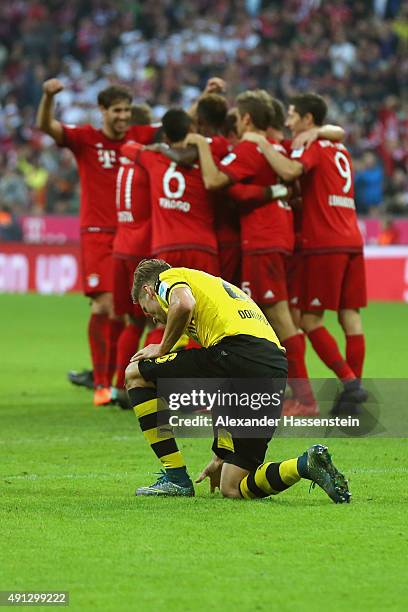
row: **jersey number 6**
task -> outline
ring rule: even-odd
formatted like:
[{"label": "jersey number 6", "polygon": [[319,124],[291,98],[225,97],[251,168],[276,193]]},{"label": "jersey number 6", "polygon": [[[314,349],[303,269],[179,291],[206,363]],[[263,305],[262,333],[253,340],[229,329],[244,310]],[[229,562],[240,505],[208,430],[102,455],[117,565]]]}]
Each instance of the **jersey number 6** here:
[{"label": "jersey number 6", "polygon": [[[163,190],[166,197],[170,199],[174,198],[177,199],[181,198],[183,195],[186,187],[185,178],[182,173],[175,169],[177,164],[172,161],[170,165],[163,177]],[[175,183],[177,183],[177,188],[175,184]],[[171,189],[175,187],[175,190]],[[170,184],[172,181],[172,185]]]}]

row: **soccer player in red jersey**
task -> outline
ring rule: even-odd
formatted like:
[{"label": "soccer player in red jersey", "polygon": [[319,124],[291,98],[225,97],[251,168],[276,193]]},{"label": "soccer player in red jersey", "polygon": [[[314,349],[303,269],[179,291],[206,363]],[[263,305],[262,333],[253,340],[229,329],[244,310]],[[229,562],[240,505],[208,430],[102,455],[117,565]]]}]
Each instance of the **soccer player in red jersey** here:
[{"label": "soccer player in red jersey", "polygon": [[[221,277],[238,285],[240,276],[240,236],[239,215],[237,207],[232,198],[228,196],[226,192],[212,193],[215,209],[215,228],[217,239]],[[198,132],[207,138],[214,158],[219,161],[229,153],[231,147],[226,137],[221,132],[224,126],[228,110],[227,102],[223,96],[215,93],[204,93],[195,104],[189,113],[193,118]],[[171,159],[181,165],[192,165],[198,161],[198,153],[196,147],[191,146],[184,148],[180,148],[163,151]]]},{"label": "soccer player in red jersey", "polygon": [[[178,165],[159,150],[153,151],[135,144],[127,144],[122,149],[122,153],[143,167],[149,175],[152,213],[152,254],[156,257],[166,260],[170,265],[190,267],[218,275],[219,269],[216,237],[214,227],[214,207],[212,198],[205,188],[198,163],[191,167]],[[185,138],[193,126],[193,119],[182,109],[171,109],[162,118],[162,130],[170,147],[175,149],[183,147]]]},{"label": "soccer player in red jersey", "polygon": [[[307,372],[304,360],[304,345],[290,315],[287,296],[286,281],[285,257],[292,252],[293,242],[292,211],[286,203],[277,197],[260,207],[249,206],[241,209],[242,287],[262,308],[286,349],[292,380],[303,381],[297,385],[296,392],[303,404],[308,405],[311,414],[316,414],[317,408],[307,377]],[[218,167],[211,155],[211,150],[206,140],[198,135],[190,134],[185,143],[197,144],[205,184],[210,189],[218,189],[234,182],[249,181],[262,186],[274,186],[278,193],[287,194],[286,188],[278,183],[277,177],[255,144],[244,141],[240,142]],[[274,114],[267,92],[248,91],[238,96],[236,102],[238,109],[238,130],[240,135],[250,131],[264,136]],[[270,145],[285,153],[284,147],[277,143]]]},{"label": "soccer player in red jersey", "polygon": [[[344,145],[319,138],[307,148],[293,149],[290,159],[276,152],[265,139],[257,138],[258,145],[276,172],[287,182],[300,178],[302,193],[302,206],[301,247],[303,255],[303,282],[301,300],[302,317],[301,324],[319,357],[344,382],[344,390],[333,408],[332,413],[353,412],[368,397],[361,385],[361,380],[365,351],[365,342],[359,309],[367,303],[362,237],[358,227],[354,199],[354,188],[351,161],[349,153]],[[323,98],[315,94],[303,94],[293,98],[289,107],[287,123],[294,136],[310,129],[318,130],[327,114],[327,106]],[[346,360],[341,356],[337,343],[322,323],[326,309],[337,311],[339,320],[346,337]]]},{"label": "soccer player in red jersey", "polygon": [[[191,166],[184,166],[169,158],[167,150],[159,146],[156,151],[141,148],[136,143],[123,146],[122,152],[144,168],[149,175],[152,213],[152,254],[169,262],[170,265],[181,267],[192,267],[215,275],[219,274],[218,252],[214,224],[214,203],[211,195],[205,189],[198,164]],[[193,124],[191,116],[181,109],[168,110],[162,120],[162,130],[170,149],[176,152],[183,147],[183,141]],[[150,344],[160,342],[163,332],[162,327],[151,331],[146,341]],[[186,337],[186,345],[180,344],[177,348],[190,348],[195,344]]]},{"label": "soccer player in red jersey", "polygon": [[[127,396],[123,391],[125,380],[125,370],[132,356],[138,348],[145,324],[145,317],[139,305],[132,302],[131,295],[134,271],[142,259],[150,256],[151,246],[151,213],[149,176],[145,169],[133,163],[125,157],[121,156],[121,164],[117,176],[116,191],[117,229],[113,244],[113,299],[115,316],[123,318],[125,326],[118,340],[116,362],[116,388],[117,400],[123,409],[128,407]],[[151,123],[151,112],[148,105],[132,106],[132,123],[136,120],[138,125]]]},{"label": "soccer player in red jersey", "polygon": [[113,318],[112,285],[112,247],[117,224],[115,202],[116,179],[119,167],[120,147],[130,139],[145,143],[150,142],[156,129],[150,126],[129,126],[131,114],[131,95],[127,89],[119,86],[111,86],[99,93],[98,102],[102,117],[102,129],[97,129],[89,125],[75,127],[63,124],[54,118],[53,103],[54,97],[63,89],[63,85],[58,79],[50,79],[43,84],[43,95],[38,109],[37,126],[51,136],[59,146],[66,146],[72,150],[78,165],[81,188],[80,220],[83,285],[85,295],[91,298],[91,315],[88,328],[88,334],[92,359],[95,390],[94,403],[98,405],[109,403],[111,398],[110,385],[115,366],[116,342],[123,325]]},{"label": "soccer player in red jersey", "polygon": [[[226,198],[226,193],[214,193],[215,201],[215,224],[218,246],[221,277],[237,285],[240,281],[240,270],[241,258],[239,212],[232,198]],[[206,94],[199,99],[196,106],[196,112],[197,132],[210,139],[211,152],[215,160],[220,160],[227,156],[231,149],[227,139],[221,132],[226,120],[228,109],[225,99],[217,94]]]}]

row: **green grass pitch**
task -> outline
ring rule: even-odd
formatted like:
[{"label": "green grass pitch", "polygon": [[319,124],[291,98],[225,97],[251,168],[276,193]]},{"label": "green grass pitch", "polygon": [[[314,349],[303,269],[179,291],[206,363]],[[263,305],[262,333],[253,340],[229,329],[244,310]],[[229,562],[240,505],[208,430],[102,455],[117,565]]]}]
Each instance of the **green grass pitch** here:
[{"label": "green grass pitch", "polygon": [[[70,590],[70,609],[77,611],[100,610],[105,612],[127,610],[171,611],[200,610],[278,611],[331,610],[406,610],[407,588],[405,558],[407,542],[407,442],[403,439],[331,439],[327,442],[337,464],[349,477],[353,497],[350,506],[335,506],[319,488],[309,494],[307,483],[302,482],[276,498],[254,502],[232,501],[209,495],[206,482],[198,487],[196,499],[140,499],[133,496],[134,487],[150,482],[158,466],[140,434],[134,414],[113,408],[94,409],[89,391],[70,386],[65,379],[66,370],[89,364],[85,334],[88,313],[86,300],[79,296],[0,296],[1,345],[0,404],[1,491],[0,496],[0,590]],[[368,348],[366,376],[407,378],[408,325],[406,304],[372,304],[364,314]],[[210,456],[208,440],[185,440],[182,445],[192,475],[196,475]],[[268,458],[278,460],[297,455],[316,440],[281,438],[271,442]],[[313,376],[327,376],[327,372],[308,348],[309,367]],[[334,318],[328,317],[331,330],[335,328]]]}]

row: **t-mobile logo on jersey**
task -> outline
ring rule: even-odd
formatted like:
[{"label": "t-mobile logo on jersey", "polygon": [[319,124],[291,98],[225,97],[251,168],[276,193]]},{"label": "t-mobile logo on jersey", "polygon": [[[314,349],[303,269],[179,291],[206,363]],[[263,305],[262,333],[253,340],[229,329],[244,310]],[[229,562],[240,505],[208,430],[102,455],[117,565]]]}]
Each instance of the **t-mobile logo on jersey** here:
[{"label": "t-mobile logo on jersey", "polygon": [[95,146],[97,147],[98,159],[104,169],[109,169],[114,168],[116,161],[116,151],[112,150],[103,149],[103,144],[99,143]]}]

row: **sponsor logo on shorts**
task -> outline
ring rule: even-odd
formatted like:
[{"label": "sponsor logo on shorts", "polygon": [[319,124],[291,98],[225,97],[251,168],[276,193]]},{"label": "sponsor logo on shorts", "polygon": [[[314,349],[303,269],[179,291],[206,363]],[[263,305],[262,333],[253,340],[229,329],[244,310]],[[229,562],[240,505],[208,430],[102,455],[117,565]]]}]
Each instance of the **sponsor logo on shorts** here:
[{"label": "sponsor logo on shorts", "polygon": [[311,299],[310,305],[313,306],[322,306],[322,304],[320,300],[317,297],[312,300]]},{"label": "sponsor logo on shorts", "polygon": [[154,360],[156,364],[166,363],[166,362],[174,360],[177,356],[177,352],[173,352],[175,353],[170,353],[157,358]]},{"label": "sponsor logo on shorts", "polygon": [[270,289],[266,291],[264,295],[264,298],[274,298],[275,296],[275,295],[271,289]]},{"label": "sponsor logo on shorts", "polygon": [[98,286],[100,281],[100,275],[98,274],[93,274],[95,273],[88,275],[87,279],[87,283],[89,287],[94,288]]},{"label": "sponsor logo on shorts", "polygon": [[292,298],[291,297],[290,303],[295,305],[298,304],[299,300],[300,299],[296,296]]}]

